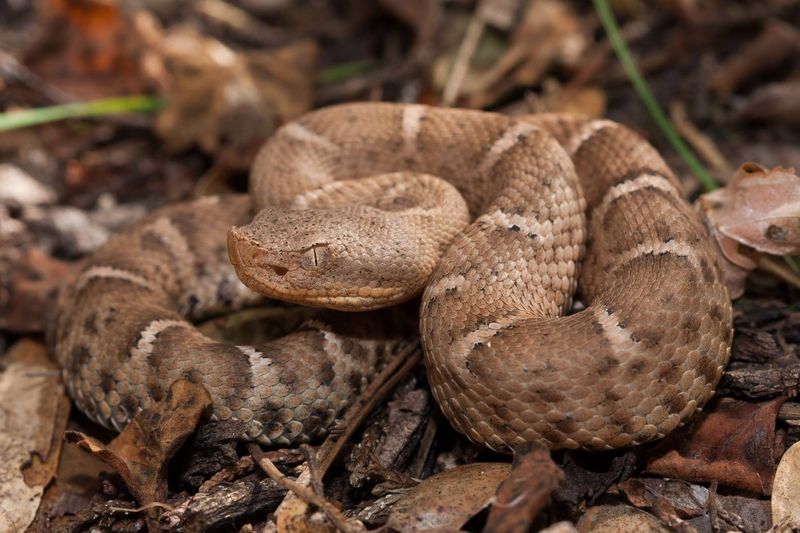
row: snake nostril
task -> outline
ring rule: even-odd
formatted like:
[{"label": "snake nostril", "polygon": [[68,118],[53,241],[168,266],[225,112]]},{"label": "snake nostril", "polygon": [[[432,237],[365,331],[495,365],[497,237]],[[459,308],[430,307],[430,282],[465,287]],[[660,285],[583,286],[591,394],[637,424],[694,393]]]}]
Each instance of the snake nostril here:
[{"label": "snake nostril", "polygon": [[276,265],[267,265],[279,276],[283,276],[287,274],[288,270],[287,268]]}]

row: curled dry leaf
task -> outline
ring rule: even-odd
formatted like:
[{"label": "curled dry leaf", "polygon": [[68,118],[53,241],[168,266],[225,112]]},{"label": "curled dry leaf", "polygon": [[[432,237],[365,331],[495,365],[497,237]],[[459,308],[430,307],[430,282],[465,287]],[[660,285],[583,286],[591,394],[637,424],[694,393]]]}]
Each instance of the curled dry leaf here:
[{"label": "curled dry leaf", "polygon": [[227,157],[226,161],[237,161],[244,167],[248,167],[253,153],[278,125],[307,111],[312,106],[314,77],[316,73],[318,46],[311,40],[299,41],[274,50],[262,51],[236,51],[217,40],[203,35],[191,26],[177,26],[163,30],[153,15],[140,11],[135,18],[136,27],[149,47],[142,58],[143,71],[160,86],[169,103],[156,118],[156,129],[166,142],[168,149],[178,151],[196,143],[205,151],[215,153],[224,148],[230,148],[251,157]]},{"label": "curled dry leaf", "polygon": [[[484,32],[470,60],[470,67],[459,87],[458,96],[465,98],[467,107],[479,108],[488,106],[505,96],[515,88],[534,85],[541,81],[543,75],[555,65],[571,66],[576,64],[591,40],[586,25],[582,23],[569,3],[553,0],[533,0],[527,2],[517,24],[507,44],[500,42],[496,32]],[[456,58],[461,39],[460,35],[433,64],[432,78],[437,90],[444,87]],[[446,33],[461,23],[451,18],[443,28]]]},{"label": "curled dry leaf", "polygon": [[754,120],[781,124],[795,125],[800,124],[800,79],[786,82],[767,84],[754,91],[737,110],[737,116],[746,120]]},{"label": "curled dry leaf", "polygon": [[476,463],[462,466],[435,475],[423,481],[394,505],[387,521],[387,527],[400,532],[412,532],[436,530],[457,530],[475,514],[488,505],[492,499],[499,484],[505,480],[511,469],[511,465],[504,463]]},{"label": "curled dry leaf", "polygon": [[505,95],[516,87],[533,85],[539,82],[544,74],[555,65],[574,65],[581,56],[590,40],[585,26],[568,3],[555,0],[533,0],[528,2],[520,21],[511,37],[509,46],[496,64],[483,75],[479,91],[470,97],[470,107],[484,107]]},{"label": "curled dry leaf", "polygon": [[800,442],[792,445],[784,454],[777,468],[774,481],[771,505],[772,505],[772,516],[773,524],[791,530],[800,529],[800,480]]},{"label": "curled dry leaf", "polygon": [[564,477],[562,472],[552,460],[548,449],[540,445],[535,446],[526,446],[515,454],[513,467],[509,476],[498,488],[496,502],[492,507],[487,520],[485,531],[520,532],[524,533],[530,530],[533,522],[539,512],[549,501],[550,495]]},{"label": "curled dry leaf", "polygon": [[0,531],[25,531],[34,518],[40,503],[44,488],[49,484],[56,472],[62,444],[61,434],[66,427],[70,405],[59,379],[58,367],[48,357],[44,346],[33,341],[23,340],[16,344],[3,359],[3,369],[0,375]]},{"label": "curled dry leaf", "polygon": [[622,505],[603,505],[589,508],[583,515],[577,525],[577,530],[581,533],[637,533],[641,532],[656,533],[666,533],[670,530],[654,516],[633,507]]},{"label": "curled dry leaf", "polygon": [[785,397],[761,403],[752,403],[721,397],[707,406],[707,410],[687,425],[673,433],[657,446],[648,462],[646,471],[668,477],[703,482],[717,481],[723,485],[763,494],[770,494],[775,470],[775,424],[777,413]]},{"label": "curled dry leaf", "polygon": [[131,492],[142,505],[164,501],[167,493],[167,482],[166,478],[168,461],[195,429],[202,416],[210,409],[212,403],[210,395],[203,386],[183,379],[173,383],[164,399],[139,413],[129,425],[107,446],[93,438],[78,432],[66,432],[66,438],[89,451],[115,469],[121,476]]},{"label": "curled dry leaf", "polygon": [[742,275],[755,268],[756,262],[740,245],[756,251],[777,255],[795,255],[800,253],[800,178],[794,170],[777,167],[769,170],[755,163],[744,163],[726,187],[703,195],[699,203],[724,258],[723,264],[732,297],[737,297],[743,292]]},{"label": "curled dry leaf", "polygon": [[77,99],[90,99],[142,92],[145,88],[145,81],[141,76],[137,64],[142,44],[126,17],[120,2],[113,0],[45,0],[39,3],[39,19],[41,39],[28,54],[27,65],[45,81]]},{"label": "curled dry leaf", "polygon": [[755,80],[759,74],[778,65],[787,58],[797,54],[800,49],[800,32],[791,24],[775,19],[770,19],[765,24],[759,36],[747,43],[720,66],[709,79],[709,88],[723,98],[727,98],[741,85],[747,81]]},{"label": "curled dry leaf", "polygon": [[613,487],[611,493],[622,493],[631,504],[656,516],[669,527],[677,531],[737,530],[759,532],[769,529],[771,525],[769,502],[758,498],[734,495],[720,495],[706,487],[678,480],[655,478],[631,478]]}]

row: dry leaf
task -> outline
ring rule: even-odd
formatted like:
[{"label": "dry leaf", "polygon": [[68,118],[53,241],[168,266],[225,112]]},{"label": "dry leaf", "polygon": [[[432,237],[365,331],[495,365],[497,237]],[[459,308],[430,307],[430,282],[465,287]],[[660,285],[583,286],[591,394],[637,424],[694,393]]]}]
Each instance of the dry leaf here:
[{"label": "dry leaf", "polygon": [[212,404],[211,397],[203,386],[184,380],[178,380],[171,385],[165,399],[140,412],[128,426],[107,446],[93,438],[78,432],[67,432],[66,438],[84,448],[114,468],[121,476],[131,492],[142,505],[165,501],[167,492],[166,478],[168,461],[194,430],[203,415],[207,413]]},{"label": "dry leaf", "polygon": [[541,510],[549,501],[551,492],[556,488],[564,475],[552,460],[548,449],[538,444],[538,446],[527,446],[515,453],[513,466],[510,475],[500,486],[497,492],[497,499],[490,511],[484,531],[526,532],[531,529],[533,521]]},{"label": "dry leaf", "polygon": [[746,273],[756,267],[756,263],[740,245],[762,252],[777,255],[795,255],[800,253],[800,179],[793,169],[775,168],[768,170],[755,163],[744,163],[726,187],[704,194],[700,199],[699,205],[705,215],[724,260],[723,264],[732,297],[738,297],[743,291],[742,272]]},{"label": "dry leaf", "polygon": [[790,447],[784,454],[777,468],[774,481],[771,505],[772,505],[772,516],[773,524],[786,528],[787,531],[800,529],[800,441]]},{"label": "dry leaf", "polygon": [[498,486],[508,475],[512,466],[505,463],[475,463],[458,467],[435,475],[421,482],[394,505],[387,521],[387,527],[402,532],[413,532],[439,529],[446,530],[457,530],[475,514],[488,505],[493,497]]},{"label": "dry leaf", "polygon": [[795,80],[786,82],[767,84],[754,91],[738,108],[736,115],[744,120],[754,120],[791,125],[800,124],[800,81]]},{"label": "dry leaf", "polygon": [[145,81],[140,74],[138,60],[142,44],[117,1],[112,0],[46,0],[41,3],[39,12],[43,41],[37,44],[25,63],[45,80],[74,97],[80,99],[90,99],[142,92],[145,88]]},{"label": "dry leaf", "polygon": [[[591,40],[586,27],[577,16],[570,4],[556,0],[532,0],[527,2],[514,31],[506,41],[498,30],[488,29],[481,35],[469,60],[469,67],[458,85],[457,97],[464,98],[466,107],[480,108],[485,107],[499,100],[517,87],[528,87],[541,81],[543,75],[556,65],[574,66]],[[431,76],[434,87],[439,91],[450,82],[451,71],[459,58],[458,52],[467,31],[469,20],[455,15],[448,17],[448,23],[443,26],[440,41],[444,43],[444,51],[433,62]]]},{"label": "dry leaf", "polygon": [[33,520],[40,503],[44,488],[52,479],[56,471],[62,443],[61,436],[66,426],[70,405],[60,381],[58,367],[47,355],[45,348],[41,344],[28,340],[22,340],[13,347],[3,359],[4,369],[0,375],[0,531],[24,531]]},{"label": "dry leaf", "polygon": [[663,525],[657,518],[636,508],[624,505],[604,505],[589,508],[583,515],[577,525],[577,529],[581,533],[638,533],[642,532],[655,533],[667,533],[671,531]]},{"label": "dry leaf", "polygon": [[759,36],[747,43],[720,66],[709,79],[709,88],[723,98],[729,97],[735,89],[747,81],[755,80],[759,74],[778,65],[787,58],[797,54],[800,49],[800,32],[792,25],[776,19],[771,19],[766,22],[762,31]]},{"label": "dry leaf", "polygon": [[168,150],[179,151],[195,143],[208,153],[228,149],[237,152],[225,158],[247,168],[255,152],[276,127],[310,109],[313,98],[313,86],[318,48],[314,41],[306,40],[268,51],[235,51],[218,40],[202,35],[192,26],[177,26],[163,30],[153,16],[146,12],[138,12],[135,18],[136,27],[149,47],[142,59],[143,70],[158,83],[169,104],[156,117],[156,130],[164,139]]},{"label": "dry leaf", "polygon": [[720,484],[763,494],[770,494],[775,470],[775,423],[778,410],[786,398],[781,398],[761,403],[752,403],[721,397],[708,405],[706,410],[686,426],[673,433],[656,447],[645,471],[665,476],[693,481],[706,482],[718,481]]}]

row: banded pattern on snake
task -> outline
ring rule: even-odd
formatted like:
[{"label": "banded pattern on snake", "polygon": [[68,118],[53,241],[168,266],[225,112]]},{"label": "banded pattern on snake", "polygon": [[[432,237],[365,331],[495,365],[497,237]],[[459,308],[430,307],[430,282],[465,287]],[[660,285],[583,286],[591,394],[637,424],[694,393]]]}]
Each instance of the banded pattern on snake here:
[{"label": "banded pattern on snake", "polygon": [[[285,445],[319,436],[392,350],[396,342],[312,324],[298,332],[262,346],[229,346],[204,337],[187,320],[254,301],[254,295],[234,277],[227,255],[244,283],[272,297],[341,309],[374,308],[408,299],[423,289],[420,326],[428,374],[435,398],[452,425],[475,441],[502,452],[534,439],[553,447],[601,449],[633,445],[661,437],[686,421],[711,397],[730,353],[732,313],[727,291],[702,222],[681,195],[681,186],[654,148],[616,122],[547,114],[515,119],[491,113],[393,104],[350,104],[318,110],[282,127],[261,150],[251,174],[251,199],[259,213],[250,225],[251,203],[244,197],[208,198],[163,209],[113,237],[85,265],[77,282],[62,293],[55,348],[68,389],[80,408],[99,423],[119,429],[180,376],[204,383],[214,399],[214,417],[246,421],[248,439]],[[583,310],[568,316],[580,269]]]}]

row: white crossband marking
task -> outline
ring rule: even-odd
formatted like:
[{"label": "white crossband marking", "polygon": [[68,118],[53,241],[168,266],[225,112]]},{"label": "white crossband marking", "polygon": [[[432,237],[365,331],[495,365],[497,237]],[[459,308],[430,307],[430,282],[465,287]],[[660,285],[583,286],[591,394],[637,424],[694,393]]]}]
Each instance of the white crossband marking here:
[{"label": "white crossband marking", "polygon": [[117,279],[129,282],[148,290],[153,290],[152,285],[144,278],[134,273],[124,270],[109,266],[93,266],[81,274],[76,284],[76,292],[81,291],[87,283],[94,279]]}]

